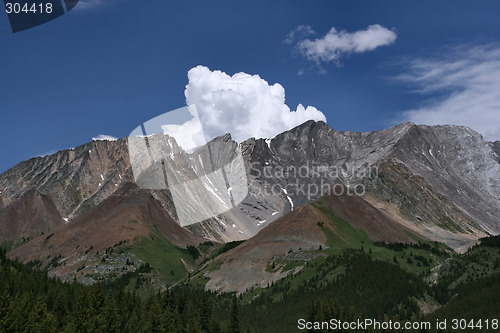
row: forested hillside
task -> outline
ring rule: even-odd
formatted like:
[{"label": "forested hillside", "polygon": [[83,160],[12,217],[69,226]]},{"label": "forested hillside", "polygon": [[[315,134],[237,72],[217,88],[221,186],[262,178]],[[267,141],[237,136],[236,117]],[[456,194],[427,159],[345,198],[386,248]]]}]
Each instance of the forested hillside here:
[{"label": "forested hillside", "polygon": [[0,254],[0,332],[244,332],[298,332],[297,321],[302,318],[309,321],[326,321],[332,318],[343,320],[370,318],[382,320],[405,321],[447,319],[497,319],[500,312],[500,259],[499,237],[490,237],[464,255],[455,255],[431,270],[415,270],[403,259],[420,261],[424,267],[430,264],[425,257],[417,254],[425,248],[429,255],[443,254],[437,249],[423,244],[378,244],[382,248],[395,254],[392,261],[384,261],[377,258],[378,249],[345,249],[337,253],[319,257],[307,263],[304,269],[264,288],[256,288],[239,295],[206,292],[189,278],[182,284],[147,295],[139,283],[130,288],[130,282],[152,268],[146,264],[136,272],[113,282],[85,286],[75,282],[63,283],[21,263],[6,258],[3,248]]},{"label": "forested hillside", "polygon": [[47,278],[44,272],[34,270],[18,262],[5,258],[5,253],[2,249],[0,275],[0,332],[101,332],[105,333],[120,332],[239,332],[237,300],[232,295],[217,296],[207,292],[185,288],[163,291],[142,299],[136,293],[126,291],[116,283],[101,285],[85,286],[75,282],[63,283],[55,279]]}]

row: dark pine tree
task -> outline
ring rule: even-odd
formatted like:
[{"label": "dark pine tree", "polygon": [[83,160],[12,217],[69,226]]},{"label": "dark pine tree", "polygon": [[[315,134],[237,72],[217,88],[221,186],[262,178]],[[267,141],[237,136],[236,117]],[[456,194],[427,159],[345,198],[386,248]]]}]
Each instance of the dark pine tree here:
[{"label": "dark pine tree", "polygon": [[239,316],[238,301],[236,295],[233,296],[231,314],[230,320],[229,333],[239,333],[240,331]]}]

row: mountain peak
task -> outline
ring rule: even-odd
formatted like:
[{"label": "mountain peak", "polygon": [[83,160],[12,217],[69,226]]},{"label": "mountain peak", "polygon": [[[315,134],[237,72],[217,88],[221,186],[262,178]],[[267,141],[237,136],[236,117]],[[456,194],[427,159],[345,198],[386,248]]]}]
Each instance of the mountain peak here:
[{"label": "mountain peak", "polygon": [[499,158],[500,158],[500,141],[496,141],[492,143],[492,147],[493,149],[496,153]]}]

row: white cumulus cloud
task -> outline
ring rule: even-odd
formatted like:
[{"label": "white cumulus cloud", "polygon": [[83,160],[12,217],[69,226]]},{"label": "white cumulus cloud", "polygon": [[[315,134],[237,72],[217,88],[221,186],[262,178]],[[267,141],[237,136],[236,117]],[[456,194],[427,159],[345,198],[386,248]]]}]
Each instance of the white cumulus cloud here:
[{"label": "white cumulus cloud", "polygon": [[252,75],[244,73],[237,73],[231,76],[219,70],[211,71],[208,67],[198,66],[188,71],[189,81],[185,89],[186,105],[195,105],[206,136],[212,138],[230,132],[234,140],[241,142],[251,137],[260,138],[271,137],[290,129],[309,120],[326,121],[326,117],[322,112],[311,106],[305,107],[299,104],[294,112],[285,103],[285,89],[278,83],[271,85],[257,75]]},{"label": "white cumulus cloud", "polygon": [[393,31],[386,28],[378,24],[374,24],[367,27],[366,29],[353,32],[348,32],[344,30],[338,32],[333,26],[325,36],[314,40],[306,39],[299,41],[297,44],[298,51],[309,60],[313,61],[317,64],[333,62],[340,65],[340,59],[344,54],[357,53],[361,53],[374,50],[379,47],[393,44],[397,38],[397,34]]},{"label": "white cumulus cloud", "polygon": [[[407,72],[396,77],[396,81],[414,85],[419,93],[432,95],[424,106],[404,112],[396,121],[410,121],[416,123],[431,125],[446,124],[452,124],[470,127],[482,134],[486,140],[500,140],[500,45],[465,45],[449,47],[430,57],[410,60],[407,64]],[[436,93],[442,97],[436,99]]]}]

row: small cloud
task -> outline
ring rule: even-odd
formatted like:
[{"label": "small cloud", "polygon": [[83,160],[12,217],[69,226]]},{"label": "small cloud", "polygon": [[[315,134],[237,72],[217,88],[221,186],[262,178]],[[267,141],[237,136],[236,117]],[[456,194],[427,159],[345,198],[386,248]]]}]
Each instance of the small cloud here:
[{"label": "small cloud", "polygon": [[314,107],[310,106],[305,107],[299,104],[294,112],[285,103],[285,90],[278,82],[271,85],[257,75],[252,75],[244,73],[237,73],[232,76],[220,71],[211,71],[208,67],[198,66],[188,71],[188,81],[185,91],[187,105],[195,105],[205,134],[208,139],[228,133],[232,135],[233,139],[240,142],[252,137],[259,138],[268,138],[299,125],[309,120],[326,121],[325,115]]},{"label": "small cloud", "polygon": [[108,135],[101,134],[101,135],[92,138],[92,141],[114,141],[118,140],[118,138]]},{"label": "small cloud", "polygon": [[404,83],[416,88],[417,93],[430,96],[421,107],[403,112],[394,122],[410,121],[415,123],[431,125],[453,124],[470,127],[482,134],[486,140],[500,140],[500,45],[461,45],[446,48],[429,57],[408,60],[403,64],[407,71],[393,79],[399,83]]},{"label": "small cloud", "polygon": [[296,45],[298,50],[307,60],[315,62],[319,66],[323,63],[333,63],[340,65],[340,61],[343,56],[352,53],[362,53],[374,50],[379,47],[393,44],[397,37],[396,33],[378,24],[368,26],[366,29],[353,32],[348,32],[344,30],[338,32],[333,26],[325,36],[314,40],[306,39],[299,41]]},{"label": "small cloud", "polygon": [[115,6],[120,2],[125,0],[106,0],[108,1],[100,0],[79,0],[77,5],[76,5],[75,9],[82,10],[88,10],[93,9],[97,7],[106,5],[107,6]]},{"label": "small cloud", "polygon": [[298,38],[304,38],[308,36],[316,34],[314,30],[309,26],[305,25],[299,25],[294,29],[288,33],[288,34],[283,42],[285,44],[291,44]]},{"label": "small cloud", "polygon": [[101,0],[80,0],[75,8],[84,9],[88,9],[93,8],[102,4],[104,2]]}]

